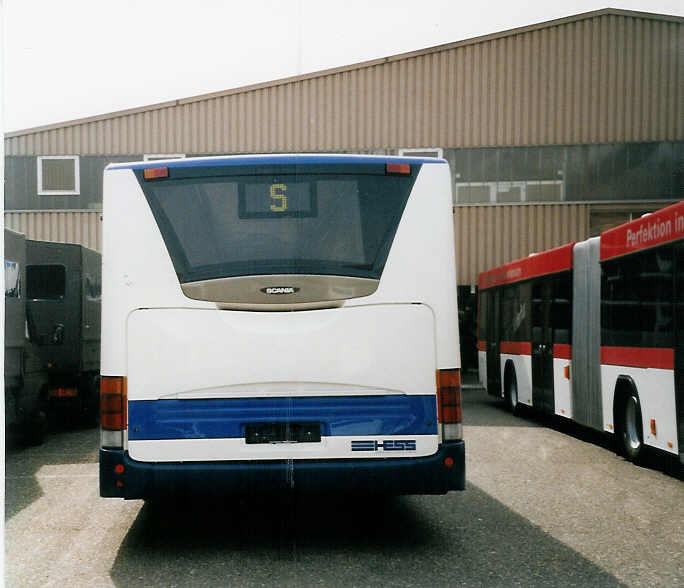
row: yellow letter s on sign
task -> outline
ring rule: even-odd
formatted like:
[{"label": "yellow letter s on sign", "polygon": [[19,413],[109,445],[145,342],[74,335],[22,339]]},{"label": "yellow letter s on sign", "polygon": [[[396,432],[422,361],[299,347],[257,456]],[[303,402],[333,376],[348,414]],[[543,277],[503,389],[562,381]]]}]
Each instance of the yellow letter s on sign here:
[{"label": "yellow letter s on sign", "polygon": [[287,189],[286,184],[272,184],[270,187],[270,197],[271,199],[270,210],[274,212],[283,212],[287,210],[287,198],[285,193]]}]

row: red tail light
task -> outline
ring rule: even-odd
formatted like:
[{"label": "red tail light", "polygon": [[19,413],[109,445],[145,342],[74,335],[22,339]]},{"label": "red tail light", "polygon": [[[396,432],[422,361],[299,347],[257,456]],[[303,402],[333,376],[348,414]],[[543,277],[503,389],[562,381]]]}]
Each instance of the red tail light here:
[{"label": "red tail light", "polygon": [[448,424],[461,423],[462,419],[461,398],[461,382],[459,369],[445,369],[437,372],[438,419],[441,424]]},{"label": "red tail light", "polygon": [[63,397],[74,397],[78,396],[78,389],[74,387],[58,387],[56,388],[49,388],[49,396],[62,398]]},{"label": "red tail light", "polygon": [[126,378],[121,376],[101,376],[101,391],[100,395],[101,407],[101,427],[103,430],[116,431],[124,431],[127,427],[127,401]]},{"label": "red tail light", "polygon": [[449,441],[460,440],[462,437],[462,427],[461,422],[462,418],[461,399],[461,381],[459,369],[445,369],[437,371],[437,386],[438,420],[440,427],[442,441]]}]

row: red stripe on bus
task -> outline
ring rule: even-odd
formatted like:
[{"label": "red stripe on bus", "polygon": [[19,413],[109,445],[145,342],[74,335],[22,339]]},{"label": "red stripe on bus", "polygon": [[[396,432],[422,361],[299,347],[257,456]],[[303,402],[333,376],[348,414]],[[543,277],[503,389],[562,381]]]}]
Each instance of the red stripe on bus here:
[{"label": "red stripe on bus", "polygon": [[601,346],[601,364],[645,368],[674,369],[674,349],[670,348],[652,348],[630,347],[609,347]]},{"label": "red stripe on bus", "polygon": [[665,208],[661,210],[608,230],[601,234],[600,249],[600,257],[602,261],[641,250],[672,241],[684,238],[684,201]]},{"label": "red stripe on bus", "polygon": [[556,248],[529,256],[489,270],[479,274],[478,282],[480,290],[508,283],[513,283],[535,277],[552,274],[572,269],[572,255],[574,243],[570,243]]},{"label": "red stripe on bus", "polygon": [[485,341],[478,341],[477,345],[477,349],[480,351],[486,351],[487,349],[487,345]]},{"label": "red stripe on bus", "polygon": [[553,344],[553,357],[557,359],[562,359],[571,360],[571,345],[567,344]]},{"label": "red stripe on bus", "polygon": [[523,355],[531,355],[531,342],[518,342],[502,341],[500,344],[500,353]]}]

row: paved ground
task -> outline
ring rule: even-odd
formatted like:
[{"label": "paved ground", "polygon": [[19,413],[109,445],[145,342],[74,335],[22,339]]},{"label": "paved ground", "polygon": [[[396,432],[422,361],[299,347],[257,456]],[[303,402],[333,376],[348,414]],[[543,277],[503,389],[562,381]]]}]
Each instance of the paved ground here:
[{"label": "paved ground", "polygon": [[536,419],[532,414],[519,419],[508,414],[479,388],[468,388],[465,393],[468,490],[434,497],[407,497],[365,500],[327,499],[271,502],[252,499],[229,504],[220,503],[151,505],[142,502],[99,499],[97,483],[97,430],[53,432],[42,447],[8,449],[6,472],[6,586],[266,586],[277,585],[302,586],[673,586],[684,583],[684,482],[657,469],[636,467],[613,454],[602,439]]}]

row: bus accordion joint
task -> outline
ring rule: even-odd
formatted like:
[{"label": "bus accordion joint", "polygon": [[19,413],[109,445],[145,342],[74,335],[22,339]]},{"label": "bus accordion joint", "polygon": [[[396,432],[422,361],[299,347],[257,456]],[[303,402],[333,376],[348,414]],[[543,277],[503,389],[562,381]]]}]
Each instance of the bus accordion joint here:
[{"label": "bus accordion joint", "polygon": [[155,179],[168,178],[169,176],[169,170],[166,166],[161,168],[149,168],[144,170],[143,175],[146,180],[151,180]]},{"label": "bus accordion joint", "polygon": [[102,440],[110,447],[123,447],[123,437],[122,433],[127,427],[127,401],[126,378],[122,376],[102,376],[100,394]]},{"label": "bus accordion joint", "polygon": [[457,367],[452,369],[441,369],[437,371],[437,391],[438,413],[438,421],[442,429],[442,437],[444,441],[457,440],[462,439],[462,424],[461,382],[460,371]]}]

